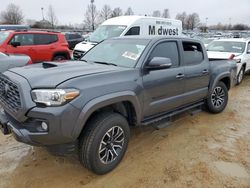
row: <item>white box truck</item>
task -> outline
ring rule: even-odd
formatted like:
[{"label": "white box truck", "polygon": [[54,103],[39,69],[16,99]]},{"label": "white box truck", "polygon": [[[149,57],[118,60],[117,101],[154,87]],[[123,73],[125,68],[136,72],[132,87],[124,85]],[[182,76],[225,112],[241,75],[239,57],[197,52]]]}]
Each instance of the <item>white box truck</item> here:
[{"label": "white box truck", "polygon": [[121,16],[119,17],[112,18],[105,21],[91,34],[87,40],[76,45],[74,49],[73,54],[74,59],[79,59],[90,49],[95,45],[100,42],[106,39],[114,37],[133,35],[143,35],[141,36],[155,35],[176,36],[182,36],[182,22],[178,20],[162,18],[155,17],[139,16]]}]

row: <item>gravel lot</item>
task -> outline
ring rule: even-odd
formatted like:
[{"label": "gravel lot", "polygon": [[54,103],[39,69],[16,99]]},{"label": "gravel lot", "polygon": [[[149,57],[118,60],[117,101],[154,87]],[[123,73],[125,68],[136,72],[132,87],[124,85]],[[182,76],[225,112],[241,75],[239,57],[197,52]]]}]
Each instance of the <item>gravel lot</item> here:
[{"label": "gravel lot", "polygon": [[97,176],[89,172],[80,165],[77,159],[71,158],[51,156],[46,150],[18,143],[10,136],[4,136],[0,133],[0,187],[7,188],[37,188],[50,187],[54,188],[73,187],[160,187],[238,187],[250,187],[250,78],[248,75],[241,85],[232,89],[230,92],[229,105],[222,114],[214,115],[202,112],[194,116],[184,116],[170,126],[160,130],[156,130],[150,127],[144,128],[135,128],[131,130],[132,136],[126,156],[120,165],[112,172],[103,176]]}]

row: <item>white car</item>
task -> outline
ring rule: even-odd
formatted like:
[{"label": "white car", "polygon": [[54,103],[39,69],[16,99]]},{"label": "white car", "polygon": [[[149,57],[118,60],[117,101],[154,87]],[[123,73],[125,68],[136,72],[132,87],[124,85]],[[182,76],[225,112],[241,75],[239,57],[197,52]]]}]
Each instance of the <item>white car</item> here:
[{"label": "white car", "polygon": [[207,48],[208,55],[209,59],[235,59],[237,62],[237,84],[240,84],[242,81],[245,73],[250,71],[250,39],[243,39],[241,38],[235,39],[231,38],[233,39],[223,39],[215,40],[208,45]]},{"label": "white car", "polygon": [[215,38],[203,38],[202,41],[203,42],[205,47],[206,47],[213,41],[217,39]]},{"label": "white car", "polygon": [[88,40],[77,44],[74,49],[73,54],[75,60],[79,59],[89,50],[94,46],[100,42],[109,38],[132,35],[144,36],[155,35],[173,36],[173,37],[182,35],[182,22],[178,20],[163,18],[143,16],[121,16],[119,17],[111,18],[102,23],[89,37]]}]

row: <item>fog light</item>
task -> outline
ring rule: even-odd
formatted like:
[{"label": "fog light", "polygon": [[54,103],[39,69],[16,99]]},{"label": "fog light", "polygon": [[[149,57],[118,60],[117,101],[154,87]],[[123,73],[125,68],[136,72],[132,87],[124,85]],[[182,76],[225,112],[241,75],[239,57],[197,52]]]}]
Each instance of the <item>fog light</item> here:
[{"label": "fog light", "polygon": [[47,123],[43,122],[42,122],[41,126],[43,130],[47,131],[48,130],[48,126]]}]

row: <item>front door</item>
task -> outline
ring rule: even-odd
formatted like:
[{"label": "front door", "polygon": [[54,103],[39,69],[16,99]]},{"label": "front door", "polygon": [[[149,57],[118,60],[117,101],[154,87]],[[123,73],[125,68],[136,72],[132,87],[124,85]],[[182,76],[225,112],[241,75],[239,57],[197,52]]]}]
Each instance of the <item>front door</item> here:
[{"label": "front door", "polygon": [[172,67],[168,69],[162,70],[157,70],[144,73],[143,79],[144,95],[144,119],[157,114],[169,111],[178,107],[182,105],[183,101],[182,96],[184,92],[184,86],[185,80],[184,73],[184,69],[181,65],[179,56],[178,45],[176,41],[164,41],[157,44],[152,51],[149,57],[147,63],[154,57],[163,57],[170,58],[172,63]]},{"label": "front door", "polygon": [[[32,34],[15,34],[9,42],[7,48],[7,53],[14,54],[24,54],[30,56],[33,62],[36,58],[36,54],[33,48],[34,44],[34,35]],[[17,46],[15,47],[10,44],[13,42],[20,42],[20,46]]]}]

